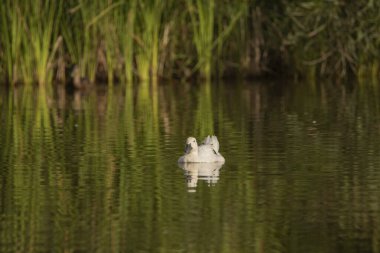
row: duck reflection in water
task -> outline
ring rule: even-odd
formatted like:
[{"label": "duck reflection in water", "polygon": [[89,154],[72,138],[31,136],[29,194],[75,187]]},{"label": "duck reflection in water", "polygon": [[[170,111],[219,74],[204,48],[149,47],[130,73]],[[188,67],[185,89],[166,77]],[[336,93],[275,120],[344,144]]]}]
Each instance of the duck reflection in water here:
[{"label": "duck reflection in water", "polygon": [[188,188],[188,192],[196,192],[196,188],[198,183],[198,180],[203,180],[207,182],[208,186],[213,186],[218,182],[220,170],[224,163],[222,162],[216,162],[212,163],[179,163],[179,165],[184,171],[184,172],[186,179]]}]

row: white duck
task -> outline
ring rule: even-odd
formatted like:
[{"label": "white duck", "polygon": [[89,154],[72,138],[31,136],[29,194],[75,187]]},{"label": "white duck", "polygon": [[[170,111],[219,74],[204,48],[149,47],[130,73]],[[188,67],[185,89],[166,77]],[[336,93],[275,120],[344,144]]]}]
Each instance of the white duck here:
[{"label": "white duck", "polygon": [[186,143],[185,150],[185,154],[178,159],[178,163],[198,163],[219,162],[224,163],[225,161],[224,157],[219,153],[219,144],[218,140],[216,136],[207,136],[199,147],[196,140],[194,137],[188,137]]}]

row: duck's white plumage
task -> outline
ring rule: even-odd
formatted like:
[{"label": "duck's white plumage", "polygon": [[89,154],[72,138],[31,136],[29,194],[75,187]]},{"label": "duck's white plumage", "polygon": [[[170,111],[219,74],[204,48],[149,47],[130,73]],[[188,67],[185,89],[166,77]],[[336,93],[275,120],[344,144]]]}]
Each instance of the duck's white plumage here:
[{"label": "duck's white plumage", "polygon": [[201,145],[198,146],[195,138],[191,137],[187,138],[185,149],[185,154],[179,158],[178,163],[197,163],[216,162],[220,162],[224,163],[225,161],[224,157],[219,153],[219,142],[216,136],[207,136],[204,140]]}]

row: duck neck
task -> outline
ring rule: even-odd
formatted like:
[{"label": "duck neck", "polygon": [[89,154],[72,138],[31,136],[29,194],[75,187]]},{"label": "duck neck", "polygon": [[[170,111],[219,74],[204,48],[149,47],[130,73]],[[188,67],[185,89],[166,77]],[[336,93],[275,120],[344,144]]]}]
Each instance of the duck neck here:
[{"label": "duck neck", "polygon": [[194,156],[198,156],[198,148],[194,148],[190,151],[190,155]]}]

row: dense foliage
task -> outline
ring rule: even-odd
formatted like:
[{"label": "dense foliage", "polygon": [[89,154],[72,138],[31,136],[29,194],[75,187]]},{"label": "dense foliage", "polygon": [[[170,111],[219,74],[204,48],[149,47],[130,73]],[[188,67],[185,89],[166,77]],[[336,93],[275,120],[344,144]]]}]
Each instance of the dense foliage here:
[{"label": "dense foliage", "polygon": [[229,0],[178,0],[123,0],[119,1],[107,0],[6,0],[0,6],[0,76],[6,83],[28,83],[37,82],[41,84],[54,80],[67,82],[74,67],[79,68],[80,75],[91,80],[104,79],[109,81],[138,79],[155,81],[159,78],[188,78],[197,76],[205,78],[233,76],[246,77],[261,75],[292,74],[306,73],[311,76],[321,75],[325,76],[346,77],[352,75],[377,77],[379,72],[380,24],[380,2],[373,0],[280,0],[276,1],[248,0],[235,1]]}]

